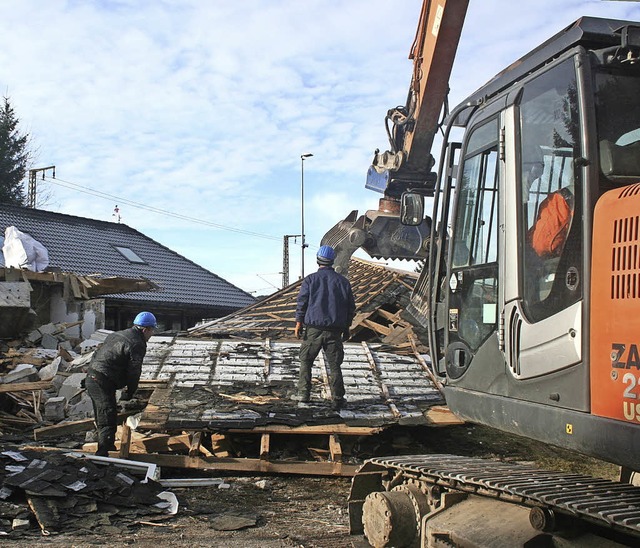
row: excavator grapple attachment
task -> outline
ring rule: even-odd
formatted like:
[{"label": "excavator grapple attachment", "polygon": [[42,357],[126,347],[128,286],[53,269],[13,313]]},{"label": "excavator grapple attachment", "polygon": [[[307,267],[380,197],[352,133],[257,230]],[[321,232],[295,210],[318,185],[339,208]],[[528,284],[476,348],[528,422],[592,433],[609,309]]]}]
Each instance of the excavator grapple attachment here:
[{"label": "excavator grapple attachment", "polygon": [[354,210],[343,220],[338,223],[326,233],[322,240],[320,245],[330,245],[336,250],[336,257],[334,265],[335,270],[346,275],[349,261],[354,252],[360,247],[366,251],[371,257],[379,259],[393,259],[420,260],[426,258],[428,252],[431,227],[430,219],[426,218],[419,226],[406,226],[402,224],[398,213],[375,210],[370,210],[358,218],[358,211]]}]

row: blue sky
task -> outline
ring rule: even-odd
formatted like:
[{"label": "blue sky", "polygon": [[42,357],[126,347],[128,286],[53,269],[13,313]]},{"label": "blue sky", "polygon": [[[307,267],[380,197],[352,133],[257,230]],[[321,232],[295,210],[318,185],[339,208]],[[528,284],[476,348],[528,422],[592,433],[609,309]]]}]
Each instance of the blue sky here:
[{"label": "blue sky", "polygon": [[[305,255],[305,273],[315,270],[314,254],[324,233],[352,210],[376,209],[380,195],[364,189],[365,175],[375,149],[388,149],[383,119],[388,109],[405,102],[411,73],[408,57],[423,0],[122,0],[116,1],[0,0],[3,31],[0,35],[0,90],[9,98],[36,155],[33,167],[56,166],[56,179],[38,180],[38,208],[114,222],[113,209],[118,204],[122,221],[245,290],[263,295],[281,287],[283,235],[301,233],[301,153],[314,154],[305,163],[305,233],[310,246]],[[582,15],[640,20],[640,3],[627,1],[518,0],[471,0],[452,75],[450,101],[452,107],[510,63]],[[300,274],[300,241],[290,243],[291,282]]]}]

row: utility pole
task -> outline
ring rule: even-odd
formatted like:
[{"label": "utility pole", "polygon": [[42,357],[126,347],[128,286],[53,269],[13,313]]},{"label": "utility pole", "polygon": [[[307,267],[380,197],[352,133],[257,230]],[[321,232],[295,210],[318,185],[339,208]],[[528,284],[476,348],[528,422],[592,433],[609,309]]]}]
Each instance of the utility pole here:
[{"label": "utility pole", "polygon": [[283,243],[283,270],[282,287],[283,289],[289,285],[289,238],[296,238],[301,236],[299,235],[285,235]]},{"label": "utility pole", "polygon": [[38,172],[42,172],[42,179],[44,180],[45,175],[45,171],[49,170],[53,170],[52,177],[55,178],[55,166],[48,166],[48,167],[32,169],[29,170],[28,196],[27,207],[34,209],[36,208],[36,191],[37,187],[36,176]]},{"label": "utility pole", "polygon": [[301,274],[300,279],[303,279],[305,276],[304,253],[307,246],[305,239],[304,214],[304,160],[314,155],[311,153],[306,153],[301,155],[301,223],[301,236],[302,240],[301,251]]}]

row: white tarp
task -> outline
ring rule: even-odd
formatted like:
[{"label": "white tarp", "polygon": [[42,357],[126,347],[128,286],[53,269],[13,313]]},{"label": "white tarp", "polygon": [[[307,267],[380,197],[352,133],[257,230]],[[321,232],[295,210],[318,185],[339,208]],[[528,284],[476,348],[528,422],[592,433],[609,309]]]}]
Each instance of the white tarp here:
[{"label": "white tarp", "polygon": [[4,244],[2,248],[4,259],[5,267],[10,267],[30,270],[36,272],[42,272],[49,264],[49,258],[47,249],[39,242],[27,234],[20,231],[14,226],[8,226],[5,231]]}]

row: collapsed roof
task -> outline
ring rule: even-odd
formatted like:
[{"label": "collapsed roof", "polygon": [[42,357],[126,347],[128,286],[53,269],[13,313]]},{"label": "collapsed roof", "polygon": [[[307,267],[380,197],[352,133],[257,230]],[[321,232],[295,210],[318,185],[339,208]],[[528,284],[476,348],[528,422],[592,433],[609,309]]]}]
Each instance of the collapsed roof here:
[{"label": "collapsed roof", "polygon": [[[416,329],[404,316],[404,308],[408,304],[412,289],[418,277],[416,273],[393,269],[382,264],[351,258],[348,277],[351,283],[356,303],[356,314],[351,326],[351,342],[378,342],[387,345],[387,349],[399,353],[414,353],[417,342]],[[189,337],[208,338],[233,337],[248,339],[274,339],[291,340],[294,336],[296,300],[302,282],[300,280],[258,302],[222,318],[204,322],[189,330]]]}]

